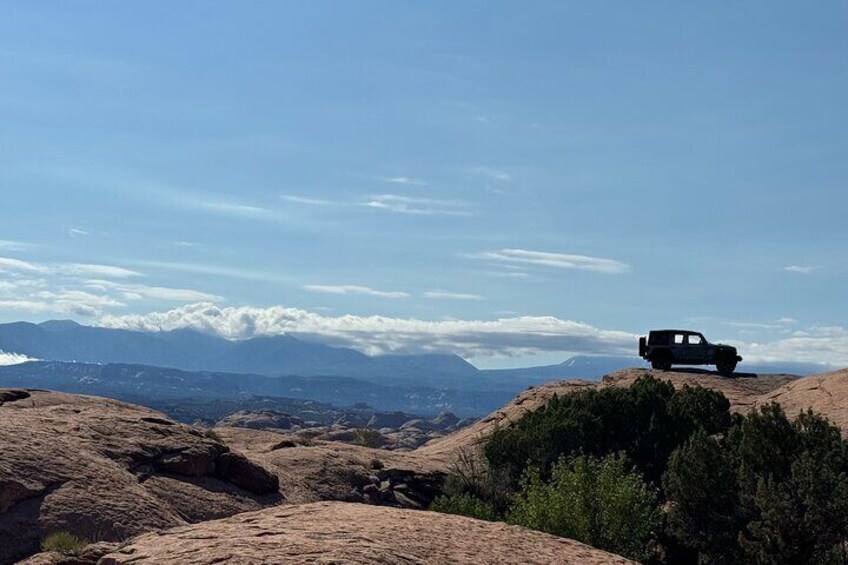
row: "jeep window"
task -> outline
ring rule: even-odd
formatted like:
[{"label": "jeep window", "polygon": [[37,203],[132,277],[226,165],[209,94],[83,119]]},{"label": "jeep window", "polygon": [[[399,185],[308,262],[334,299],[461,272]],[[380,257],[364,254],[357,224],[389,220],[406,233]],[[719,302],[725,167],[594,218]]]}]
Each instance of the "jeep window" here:
[{"label": "jeep window", "polygon": [[688,338],[688,344],[691,345],[701,345],[703,342],[702,338],[698,335],[689,335]]},{"label": "jeep window", "polygon": [[674,343],[677,344],[683,344],[684,342],[684,335],[682,334],[675,334],[674,337]]}]

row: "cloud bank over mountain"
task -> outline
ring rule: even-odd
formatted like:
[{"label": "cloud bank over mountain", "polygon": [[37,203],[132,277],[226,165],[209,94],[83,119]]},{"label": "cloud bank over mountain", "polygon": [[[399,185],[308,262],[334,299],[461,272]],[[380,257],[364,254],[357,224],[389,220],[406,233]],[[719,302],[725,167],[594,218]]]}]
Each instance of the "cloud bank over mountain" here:
[{"label": "cloud bank over mountain", "polygon": [[[379,316],[328,316],[301,309],[281,306],[261,307],[224,307],[208,302],[198,302],[166,311],[120,316],[103,316],[97,324],[105,327],[149,331],[165,331],[188,328],[234,340],[262,336],[288,334],[329,344],[354,348],[370,355],[392,353],[455,353],[465,358],[529,356],[550,353],[573,353],[635,356],[635,345],[639,334],[623,331],[601,329],[582,322],[547,316],[504,317],[493,320],[445,320],[437,321]],[[796,331],[786,338],[764,343],[730,342],[739,347],[747,361],[771,362],[784,361],[848,365],[848,330],[841,327],[818,327]]]},{"label": "cloud bank over mountain", "polygon": [[627,332],[602,330],[585,323],[549,317],[524,317],[504,318],[489,321],[473,320],[430,321],[379,316],[327,316],[300,309],[277,306],[262,308],[246,306],[240,307],[221,307],[205,301],[165,311],[139,315],[107,316],[100,319],[99,325],[106,327],[150,331],[162,331],[190,328],[230,339],[242,339],[259,336],[289,334],[342,346],[352,347],[369,354],[439,352],[453,352],[465,357],[533,355],[542,352],[578,352],[604,354],[631,354],[636,335]]}]

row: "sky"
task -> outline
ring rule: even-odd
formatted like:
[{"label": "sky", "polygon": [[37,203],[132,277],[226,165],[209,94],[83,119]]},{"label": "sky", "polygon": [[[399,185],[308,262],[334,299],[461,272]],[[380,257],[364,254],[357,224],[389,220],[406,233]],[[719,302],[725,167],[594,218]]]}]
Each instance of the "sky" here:
[{"label": "sky", "polygon": [[484,368],[556,363],[573,354],[635,354],[635,337],[657,327],[700,329],[711,340],[737,344],[746,359],[824,362],[848,366],[848,231],[844,220],[848,209],[848,4],[841,2],[425,2],[62,2],[0,1],[0,322],[73,319],[85,324],[153,330],[193,327],[235,339],[286,332],[373,353],[434,351],[458,353]]}]

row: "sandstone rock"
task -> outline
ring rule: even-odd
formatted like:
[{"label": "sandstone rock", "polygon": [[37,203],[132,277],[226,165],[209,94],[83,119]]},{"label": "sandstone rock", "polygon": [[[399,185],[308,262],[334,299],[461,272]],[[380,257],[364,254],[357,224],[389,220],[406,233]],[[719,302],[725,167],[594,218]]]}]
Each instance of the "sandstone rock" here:
[{"label": "sandstone rock", "polygon": [[[406,483],[408,487],[407,496],[426,507],[438,493],[447,470],[446,460],[429,456],[419,457],[415,452],[405,453],[381,450],[343,443],[315,441],[313,445],[299,445],[285,449],[273,449],[279,441],[280,434],[269,430],[252,430],[241,428],[216,428],[215,432],[229,445],[277,475],[283,492],[290,503],[304,503],[324,500],[365,501],[367,492],[373,494],[372,485],[378,489],[385,480],[389,491],[392,484]],[[372,462],[375,458],[381,462],[383,468],[375,468]],[[380,503],[399,504],[392,497]]]},{"label": "sandstone rock", "polygon": [[764,395],[757,400],[756,405],[760,406],[772,402],[779,403],[789,417],[795,417],[800,412],[810,409],[823,415],[842,429],[843,437],[848,437],[848,368],[842,370],[807,377],[790,382]]},{"label": "sandstone rock", "polygon": [[265,494],[276,493],[280,490],[278,477],[252,462],[243,455],[238,453],[229,452],[221,454],[216,460],[215,475],[255,494]]},{"label": "sandstone rock", "polygon": [[[223,479],[214,475],[219,460],[230,451],[227,446],[152,410],[102,398],[29,390],[28,396],[2,389],[5,400],[0,410],[0,563],[8,563],[36,552],[42,539],[49,533],[65,530],[92,541],[118,541],[152,529],[160,529],[193,521],[221,517],[278,503],[281,499],[277,492],[261,496],[244,488],[254,484],[236,478],[232,472]],[[243,468],[245,477],[263,474],[251,462]],[[270,492],[266,483],[258,491]]]},{"label": "sandstone rock", "polygon": [[218,422],[217,426],[225,426],[244,427],[254,429],[258,429],[271,428],[288,430],[294,427],[302,427],[306,423],[301,419],[292,415],[272,410],[255,410],[251,411],[242,411],[236,412],[227,416]]},{"label": "sandstone rock", "polygon": [[118,551],[105,555],[99,565],[210,565],[229,561],[247,564],[373,563],[377,564],[422,565],[426,563],[477,564],[538,564],[567,563],[575,565],[621,565],[634,563],[621,557],[569,540],[515,526],[438,513],[334,502],[325,502],[293,506],[284,506],[246,513],[224,519],[142,535]]}]

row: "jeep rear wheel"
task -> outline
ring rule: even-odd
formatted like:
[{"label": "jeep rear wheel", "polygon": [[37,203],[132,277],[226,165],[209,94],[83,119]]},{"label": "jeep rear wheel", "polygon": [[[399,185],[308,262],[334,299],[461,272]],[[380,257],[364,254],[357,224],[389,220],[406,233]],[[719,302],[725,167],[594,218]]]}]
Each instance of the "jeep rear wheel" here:
[{"label": "jeep rear wheel", "polygon": [[651,365],[653,369],[657,370],[668,371],[671,367],[672,363],[671,356],[666,352],[659,352],[654,355],[651,359]]},{"label": "jeep rear wheel", "polygon": [[737,363],[735,360],[723,360],[718,362],[716,366],[719,373],[724,376],[728,377],[732,376],[735,370]]}]

